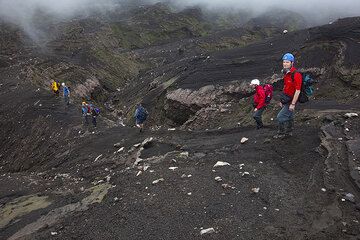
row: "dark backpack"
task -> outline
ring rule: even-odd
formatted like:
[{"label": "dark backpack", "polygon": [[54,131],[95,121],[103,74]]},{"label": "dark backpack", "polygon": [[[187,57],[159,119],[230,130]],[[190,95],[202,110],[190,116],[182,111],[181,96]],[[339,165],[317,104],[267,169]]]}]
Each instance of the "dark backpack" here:
[{"label": "dark backpack", "polygon": [[92,111],[92,115],[97,116],[101,115],[100,114],[100,109],[96,107],[94,107]]},{"label": "dark backpack", "polygon": [[[310,97],[314,94],[314,90],[313,85],[315,82],[315,80],[308,74],[299,72],[302,76],[302,85],[301,90],[298,101],[301,103],[305,103],[309,101],[309,97]],[[291,77],[293,82],[295,81],[294,78],[296,71],[292,73]]]},{"label": "dark backpack", "polygon": [[263,86],[265,93],[265,103],[268,104],[270,103],[273,97],[273,86],[270,84],[266,84]]},{"label": "dark backpack", "polygon": [[147,119],[148,115],[148,113],[144,107],[139,107],[138,109],[137,118],[143,121],[145,121]]}]

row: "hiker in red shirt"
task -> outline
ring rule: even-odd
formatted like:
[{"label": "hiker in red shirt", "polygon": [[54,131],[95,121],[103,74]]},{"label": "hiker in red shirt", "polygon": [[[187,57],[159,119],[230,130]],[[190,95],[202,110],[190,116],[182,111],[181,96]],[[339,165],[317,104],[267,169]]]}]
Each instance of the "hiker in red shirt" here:
[{"label": "hiker in red shirt", "polygon": [[260,81],[257,79],[255,79],[251,81],[250,86],[254,88],[255,89],[254,102],[253,101],[254,109],[253,117],[256,122],[257,126],[257,129],[263,128],[262,115],[266,107],[265,98],[265,92],[264,88],[260,85]]},{"label": "hiker in red shirt", "polygon": [[282,71],[284,75],[284,88],[280,98],[280,105],[282,108],[277,116],[278,126],[278,133],[273,138],[283,138],[288,136],[292,136],[294,120],[295,107],[300,95],[302,84],[302,77],[301,73],[297,72],[296,68],[294,67],[295,57],[290,53],[288,53],[283,56],[283,69]]}]

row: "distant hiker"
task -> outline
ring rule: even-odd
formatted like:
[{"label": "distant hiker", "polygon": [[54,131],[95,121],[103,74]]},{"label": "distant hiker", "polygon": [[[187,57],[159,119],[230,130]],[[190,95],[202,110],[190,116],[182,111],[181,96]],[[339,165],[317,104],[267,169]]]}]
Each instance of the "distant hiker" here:
[{"label": "distant hiker", "polygon": [[146,120],[148,116],[148,114],[147,110],[143,107],[141,103],[140,103],[138,104],[137,104],[134,117],[135,117],[136,125],[139,129],[140,127],[140,132],[142,132],[143,131],[144,123]]},{"label": "distant hiker", "polygon": [[264,87],[260,85],[260,81],[257,79],[255,79],[251,81],[250,86],[254,88],[255,90],[254,100],[253,104],[254,106],[254,110],[253,117],[256,122],[258,130],[264,126],[262,120],[262,115],[267,106],[270,102],[272,98],[273,91],[273,87],[267,83]]},{"label": "distant hiker", "polygon": [[62,83],[63,91],[64,100],[66,105],[69,105],[70,103],[70,92],[69,87],[67,87],[65,83]]},{"label": "distant hiker", "polygon": [[283,63],[283,69],[282,71],[284,75],[284,87],[280,97],[280,105],[282,108],[277,116],[278,126],[278,133],[273,138],[283,138],[288,136],[292,136],[294,121],[295,106],[298,101],[302,86],[302,74],[296,71],[296,68],[294,67],[295,57],[291,53],[287,53],[282,57]]},{"label": "distant hiker", "polygon": [[84,118],[84,124],[87,125],[89,124],[89,120],[88,119],[90,115],[89,108],[88,104],[86,102],[82,102],[82,114]]},{"label": "distant hiker", "polygon": [[100,109],[91,104],[90,103],[90,108],[92,119],[93,126],[96,128],[97,126],[97,118],[100,114]]},{"label": "distant hiker", "polygon": [[56,96],[59,96],[59,93],[60,85],[57,81],[53,80],[51,84],[51,88],[53,92]]}]

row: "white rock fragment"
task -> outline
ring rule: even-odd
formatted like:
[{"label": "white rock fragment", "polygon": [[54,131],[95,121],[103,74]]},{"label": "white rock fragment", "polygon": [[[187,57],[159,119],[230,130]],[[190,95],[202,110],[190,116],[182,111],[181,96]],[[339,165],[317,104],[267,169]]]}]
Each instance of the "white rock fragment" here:
[{"label": "white rock fragment", "polygon": [[173,171],[179,168],[177,167],[168,167],[170,168],[168,169]]},{"label": "white rock fragment", "polygon": [[261,188],[253,188],[250,190],[254,193],[259,193],[260,189]]},{"label": "white rock fragment", "polygon": [[177,129],[175,128],[169,128],[168,131],[175,131]]},{"label": "white rock fragment", "polygon": [[189,196],[191,196],[193,194],[190,192],[186,194]]},{"label": "white rock fragment", "polygon": [[163,182],[164,180],[164,178],[160,178],[160,179],[155,180],[151,183],[154,185],[160,183],[158,182]]},{"label": "white rock fragment", "polygon": [[105,177],[107,178],[105,178],[107,182],[109,182],[111,178],[108,174],[108,176]]},{"label": "white rock fragment", "polygon": [[322,193],[323,192],[326,192],[326,189],[325,188],[321,188]]},{"label": "white rock fragment", "polygon": [[58,233],[56,232],[51,232],[52,237],[53,236],[58,235]]},{"label": "white rock fragment", "polygon": [[250,175],[250,173],[249,172],[246,172],[242,173],[242,176]]},{"label": "white rock fragment", "polygon": [[205,229],[201,230],[200,235],[208,234],[215,233],[215,232],[214,228],[207,228],[209,229]]},{"label": "white rock fragment", "polygon": [[118,151],[117,149],[117,153],[119,153],[123,151],[124,151],[124,147],[121,147]]},{"label": "white rock fragment", "polygon": [[135,175],[138,176],[142,174],[142,171],[137,171],[139,172]]},{"label": "white rock fragment", "polygon": [[94,161],[96,162],[96,161],[100,159],[103,155],[102,154],[100,155],[97,157],[96,157]]},{"label": "white rock fragment", "polygon": [[180,155],[182,157],[186,157],[184,158],[189,157],[189,152],[181,152]]},{"label": "white rock fragment", "polygon": [[228,163],[228,162],[218,161],[213,167],[229,166],[231,165]]},{"label": "white rock fragment", "polygon": [[349,128],[345,128],[345,131],[348,132],[350,131]]},{"label": "white rock fragment", "polygon": [[345,117],[350,118],[356,117],[360,116],[356,113],[347,113],[346,112]]},{"label": "white rock fragment", "polygon": [[242,143],[240,144],[242,144],[246,143],[249,139],[245,137],[243,137],[240,142]]},{"label": "white rock fragment", "polygon": [[231,184],[222,184],[222,187],[225,189],[235,189],[235,187],[230,185]]},{"label": "white rock fragment", "polygon": [[221,177],[220,176],[216,176],[218,177],[215,177],[215,181],[219,182],[223,181]]}]

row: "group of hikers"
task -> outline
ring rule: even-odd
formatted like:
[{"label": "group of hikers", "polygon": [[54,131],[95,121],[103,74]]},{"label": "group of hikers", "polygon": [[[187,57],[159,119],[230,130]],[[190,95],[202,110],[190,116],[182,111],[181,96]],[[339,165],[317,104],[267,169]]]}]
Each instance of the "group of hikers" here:
[{"label": "group of hikers", "polygon": [[[96,128],[97,126],[97,118],[100,114],[100,110],[97,106],[96,108],[92,103],[88,103],[85,101],[83,101],[81,106],[81,110],[84,121],[84,126],[88,126],[90,121],[88,120],[91,118],[92,125]],[[68,106],[70,103],[70,88],[64,83],[60,84],[57,80],[52,80],[51,86],[51,90],[52,90],[55,96],[59,97],[60,96],[61,86],[62,88],[63,96],[65,104]],[[136,125],[140,130],[140,132],[142,132],[144,127],[144,124],[149,114],[147,110],[143,107],[141,103],[140,103],[136,105],[136,107],[134,116],[136,124]]]},{"label": "group of hikers", "polygon": [[[308,101],[308,96],[311,96],[313,92],[311,85],[314,80],[308,75],[298,72],[294,65],[295,63],[295,59],[294,55],[290,53],[286,53],[282,58],[284,87],[282,92],[280,95],[280,104],[281,109],[277,115],[278,129],[277,134],[273,136],[276,139],[280,139],[291,136],[293,133],[295,109],[298,102],[303,103]],[[250,86],[255,89],[254,102],[254,110],[253,117],[256,123],[258,129],[263,128],[262,115],[272,98],[273,92],[273,87],[269,84],[261,85],[258,79],[251,80]]]},{"label": "group of hikers", "polygon": [[60,83],[57,81],[52,79],[51,88],[54,94],[58,97],[59,97],[60,93],[60,86],[64,89],[63,90],[63,95],[66,106],[70,104],[70,89],[64,82],[60,85]]},{"label": "group of hikers", "polygon": [[[277,134],[273,137],[279,139],[291,136],[293,134],[295,107],[298,102],[302,103],[308,101],[308,96],[312,95],[313,91],[311,85],[313,80],[307,75],[298,72],[294,65],[295,63],[295,59],[294,55],[290,53],[286,53],[282,58],[284,87],[282,92],[280,95],[280,103],[281,109],[277,115],[278,129]],[[250,86],[255,89],[254,102],[254,108],[253,117],[256,123],[258,130],[264,127],[262,116],[267,107],[271,102],[273,95],[273,86],[270,84],[261,85],[260,80],[256,79],[251,81]],[[93,126],[97,128],[97,118],[100,114],[100,110],[92,104],[84,101],[82,104],[82,115],[84,119],[84,124],[89,126],[89,118],[91,118]],[[142,133],[144,126],[144,124],[149,114],[140,102],[136,107],[134,116],[136,125]],[[64,83],[62,83],[64,101],[66,105],[70,105],[70,88]],[[54,80],[51,85],[52,90],[57,97],[60,93],[60,83]]]}]

